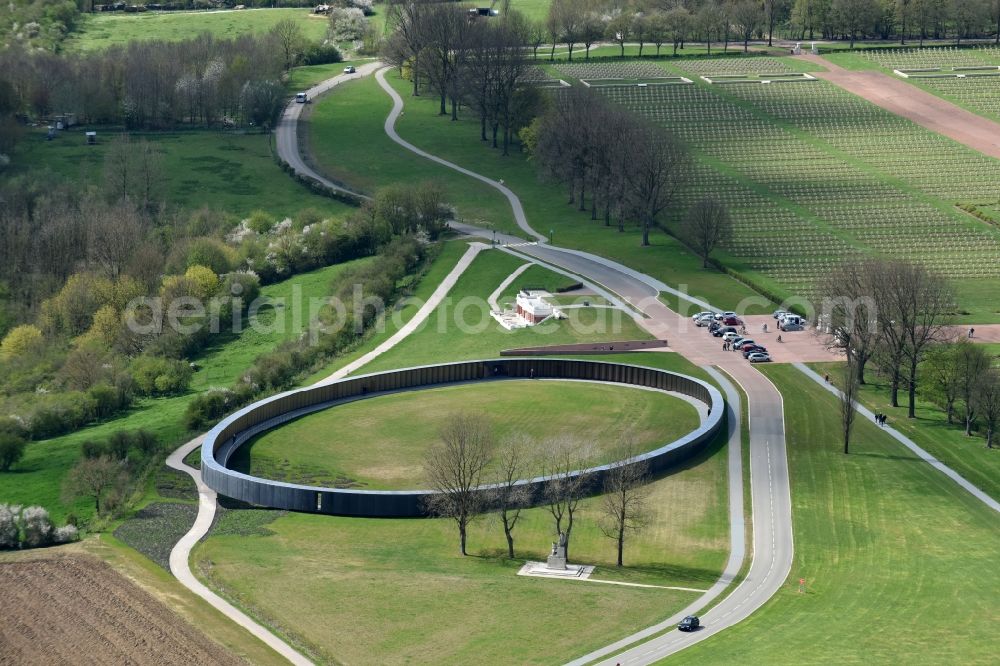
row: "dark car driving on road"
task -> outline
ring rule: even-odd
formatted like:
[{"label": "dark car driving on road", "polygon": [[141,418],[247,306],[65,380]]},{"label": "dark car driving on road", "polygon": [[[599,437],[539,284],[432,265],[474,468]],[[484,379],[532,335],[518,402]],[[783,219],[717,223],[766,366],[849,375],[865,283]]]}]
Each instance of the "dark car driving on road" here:
[{"label": "dark car driving on road", "polygon": [[678,625],[678,629],[681,631],[696,631],[700,626],[700,619],[696,616],[686,616]]}]

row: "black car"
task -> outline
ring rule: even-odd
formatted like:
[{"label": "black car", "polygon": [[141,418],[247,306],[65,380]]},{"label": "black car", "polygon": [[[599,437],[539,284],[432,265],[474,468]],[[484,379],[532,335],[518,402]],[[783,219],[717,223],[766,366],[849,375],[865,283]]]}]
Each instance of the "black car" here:
[{"label": "black car", "polygon": [[731,326],[724,326],[719,328],[712,332],[713,337],[721,337],[729,332],[736,332],[735,328]]},{"label": "black car", "polygon": [[678,625],[678,630],[688,632],[698,630],[700,626],[700,619],[696,616],[686,616]]}]

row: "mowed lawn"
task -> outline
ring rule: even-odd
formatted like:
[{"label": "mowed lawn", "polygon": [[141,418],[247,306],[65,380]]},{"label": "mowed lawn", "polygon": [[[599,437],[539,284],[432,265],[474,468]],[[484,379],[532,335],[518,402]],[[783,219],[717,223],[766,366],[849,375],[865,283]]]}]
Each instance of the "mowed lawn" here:
[{"label": "mowed lawn", "polygon": [[[956,423],[948,425],[945,412],[928,401],[918,392],[915,419],[907,419],[907,401],[905,389],[900,390],[900,407],[894,408],[889,405],[889,385],[886,378],[877,376],[873,370],[866,373],[866,385],[860,388],[860,398],[863,404],[873,411],[887,415],[889,425],[912,439],[920,446],[995,499],[1000,499],[1000,448],[986,449],[983,431],[969,438],[964,433],[964,425],[961,414],[956,414]],[[844,363],[817,363],[811,365],[818,373],[830,375],[832,381],[841,385]]]},{"label": "mowed lawn", "polygon": [[261,308],[255,322],[261,326],[247,326],[241,333],[221,339],[195,359],[201,369],[193,376],[191,389],[187,394],[175,397],[141,399],[127,414],[98,425],[87,427],[68,435],[29,443],[23,459],[9,472],[0,474],[0,502],[29,505],[37,504],[46,507],[58,523],[71,513],[86,521],[94,512],[93,502],[85,499],[69,504],[61,501],[63,478],[79,458],[81,444],[88,440],[100,441],[117,431],[144,428],[154,432],[166,447],[172,448],[186,440],[189,434],[183,425],[183,416],[188,403],[198,393],[212,387],[228,387],[249,367],[258,355],[268,352],[282,342],[298,337],[309,316],[296,317],[295,294],[300,293],[304,304],[309,298],[329,295],[336,277],[349,263],[316,270],[263,288],[262,293],[273,305]]},{"label": "mowed lawn", "polygon": [[[260,476],[286,481],[372,489],[424,488],[427,483],[423,466],[428,450],[440,440],[439,434],[454,414],[487,414],[497,441],[525,433],[538,447],[522,475],[526,477],[544,473],[545,443],[565,438],[580,447],[582,465],[596,465],[613,461],[622,442],[615,433],[630,437],[638,452],[651,450],[672,441],[698,427],[698,413],[689,402],[663,393],[607,384],[558,381],[534,381],[529,379],[442,387],[383,396],[347,403],[300,419],[262,435],[240,449],[233,467]],[[494,470],[489,469],[483,481],[491,480]]]},{"label": "mowed lawn", "polygon": [[308,41],[317,41],[325,37],[327,26],[325,17],[313,16],[309,8],[262,9],[176,12],[149,12],[137,14],[115,13],[84,14],[81,18],[81,25],[67,40],[64,46],[69,51],[89,51],[140,41],[156,40],[181,41],[206,32],[216,38],[231,39],[246,34],[266,33],[282,20],[292,20],[299,26]]},{"label": "mowed lawn", "polygon": [[[774,366],[763,369],[783,393],[792,491],[795,558],[787,584],[768,604],[745,621],[667,661],[688,664],[828,664],[887,663],[910,664],[996,664],[994,630],[1000,618],[1000,578],[996,574],[996,556],[1000,549],[1000,517],[870,423],[859,423],[850,455],[844,455],[839,439],[838,404],[834,397],[791,366]],[[799,577],[806,580],[806,594],[797,593]]]},{"label": "mowed lawn", "polygon": [[[293,215],[304,208],[313,207],[328,215],[345,216],[352,210],[349,206],[327,197],[316,194],[284,173],[274,160],[271,150],[272,136],[257,133],[249,134],[204,130],[189,130],[174,132],[131,133],[132,141],[148,140],[160,155],[162,176],[157,197],[175,208],[196,209],[204,206],[242,217],[259,208],[275,215]],[[15,175],[31,169],[35,177],[75,183],[82,189],[103,187],[104,156],[117,132],[98,128],[99,144],[87,146],[82,130],[62,133],[55,141],[45,141],[45,131],[32,131],[18,146],[13,161]]]},{"label": "mowed lawn", "polygon": [[[560,663],[670,616],[695,598],[697,593],[518,577],[516,572],[525,560],[543,560],[554,537],[553,521],[545,508],[525,512],[514,533],[518,560],[506,561],[503,531],[494,517],[484,517],[470,530],[470,557],[460,557],[454,523],[446,519],[376,520],[295,514],[284,515],[269,525],[270,534],[250,536],[209,536],[194,553],[195,567],[205,581],[322,661],[350,663]],[[597,564],[593,578],[704,589],[716,580],[728,555],[728,527],[725,442],[721,436],[705,453],[649,486],[649,525],[626,544],[624,570],[614,567],[614,543],[599,531],[600,497],[582,501],[570,543],[570,561]],[[634,354],[588,358],[640,364],[703,376],[703,372],[675,354]]]},{"label": "mowed lawn", "polygon": [[[524,261],[499,250],[482,251],[459,279],[449,295],[414,333],[358,371],[370,372],[425,364],[445,360],[453,361],[496,358],[501,350],[522,347],[605,341],[651,339],[628,314],[616,309],[598,308],[568,309],[566,320],[548,320],[536,326],[512,331],[505,330],[490,316],[486,298]],[[534,286],[539,286],[539,276],[549,275],[549,284],[561,284],[567,280],[562,276],[546,270],[534,273],[531,279]],[[524,283],[515,280],[514,287]]]}]

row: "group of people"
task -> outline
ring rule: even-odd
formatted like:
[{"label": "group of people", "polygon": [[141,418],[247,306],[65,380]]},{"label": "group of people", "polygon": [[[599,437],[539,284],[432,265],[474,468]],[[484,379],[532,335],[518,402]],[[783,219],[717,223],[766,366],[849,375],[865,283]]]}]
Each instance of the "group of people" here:
[{"label": "group of people", "polygon": [[876,413],[874,418],[876,423],[880,426],[885,426],[887,421],[887,415],[880,413]]},{"label": "group of people", "polygon": [[722,347],[723,351],[737,351],[738,349],[739,348],[734,347],[733,343],[726,341],[728,342],[724,342]]}]

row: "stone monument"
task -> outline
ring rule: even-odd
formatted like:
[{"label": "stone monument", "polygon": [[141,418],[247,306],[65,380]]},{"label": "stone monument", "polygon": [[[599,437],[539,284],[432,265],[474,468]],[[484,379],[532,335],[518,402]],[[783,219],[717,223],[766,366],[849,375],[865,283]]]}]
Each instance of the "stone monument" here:
[{"label": "stone monument", "polygon": [[551,554],[547,557],[547,569],[567,570],[566,551],[566,537],[565,533],[560,532],[558,542],[553,542]]}]

